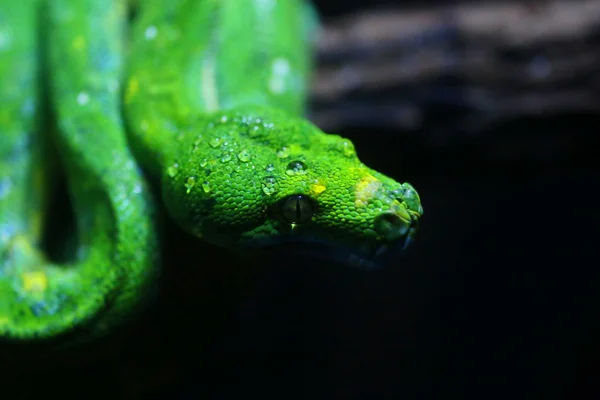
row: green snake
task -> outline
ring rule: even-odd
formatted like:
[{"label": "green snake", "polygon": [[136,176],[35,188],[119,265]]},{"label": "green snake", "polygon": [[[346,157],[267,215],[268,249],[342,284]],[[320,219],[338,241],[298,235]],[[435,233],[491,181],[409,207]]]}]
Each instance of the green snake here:
[{"label": "green snake", "polygon": [[[312,63],[311,47],[318,24],[313,7],[299,0],[103,0],[0,0],[0,319],[0,340],[11,343],[70,337],[96,337],[113,330],[138,307],[157,278],[160,242],[155,214],[163,205],[170,217],[187,232],[210,243],[230,249],[310,248],[348,264],[371,269],[375,255],[390,247],[406,245],[414,235],[423,212],[419,196],[409,183],[400,183],[362,164],[350,140],[323,132],[303,117]],[[57,181],[53,178],[57,169],[64,170],[76,223],[76,241],[72,259],[60,264],[46,254],[40,240],[50,210],[47,199]]]}]

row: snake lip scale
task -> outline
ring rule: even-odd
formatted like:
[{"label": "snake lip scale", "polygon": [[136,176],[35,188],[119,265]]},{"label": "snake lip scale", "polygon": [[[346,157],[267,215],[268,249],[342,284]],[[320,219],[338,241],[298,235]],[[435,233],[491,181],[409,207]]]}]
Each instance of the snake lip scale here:
[{"label": "snake lip scale", "polygon": [[262,244],[244,247],[247,250],[256,250],[260,252],[273,253],[284,257],[299,256],[310,259],[321,260],[365,270],[373,270],[385,267],[377,261],[382,255],[391,250],[404,250],[408,245],[410,238],[406,237],[405,243],[398,243],[391,247],[386,243],[378,243],[371,247],[358,248],[349,246],[345,247],[332,245],[320,240],[304,238],[292,238],[280,239],[275,243]]}]

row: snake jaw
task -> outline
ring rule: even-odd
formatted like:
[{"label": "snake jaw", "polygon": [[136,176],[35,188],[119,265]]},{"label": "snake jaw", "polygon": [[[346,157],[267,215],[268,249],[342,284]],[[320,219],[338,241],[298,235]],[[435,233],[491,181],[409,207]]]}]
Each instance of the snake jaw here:
[{"label": "snake jaw", "polygon": [[348,256],[347,263],[351,266],[360,269],[368,270],[372,270],[377,269],[381,267],[381,265],[371,260],[364,258],[362,258],[352,253]]}]

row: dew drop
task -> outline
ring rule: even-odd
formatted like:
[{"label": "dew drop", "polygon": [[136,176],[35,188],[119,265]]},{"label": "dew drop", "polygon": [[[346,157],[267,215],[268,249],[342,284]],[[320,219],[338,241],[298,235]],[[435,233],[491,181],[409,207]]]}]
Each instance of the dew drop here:
[{"label": "dew drop", "polygon": [[222,156],[221,161],[222,162],[228,162],[230,161],[232,157],[230,153],[226,153]]},{"label": "dew drop", "polygon": [[281,158],[285,158],[289,157],[289,150],[287,147],[283,147],[276,152],[277,157]]},{"label": "dew drop", "polygon": [[257,138],[264,137],[266,134],[265,130],[260,126],[258,125],[254,125],[253,122],[249,121],[253,125],[249,125],[247,131],[247,135],[251,138]]},{"label": "dew drop", "polygon": [[208,161],[206,158],[202,160],[199,165],[203,168],[207,165]]},{"label": "dew drop", "polygon": [[347,140],[343,140],[338,146],[338,150],[345,156],[348,157],[352,157],[356,154],[354,146],[351,142]]},{"label": "dew drop", "polygon": [[271,176],[267,177],[265,177],[262,184],[262,189],[265,194],[269,196],[270,196],[275,193],[276,189],[276,186],[275,188],[277,182],[275,178]]},{"label": "dew drop", "polygon": [[275,170],[275,168],[273,164],[268,164],[265,168],[265,169],[267,172],[271,172]]},{"label": "dew drop", "polygon": [[301,161],[292,161],[287,165],[286,170],[286,174],[291,176],[292,175],[302,175],[307,173],[306,169],[307,169],[305,164]]},{"label": "dew drop", "polygon": [[226,115],[222,115],[220,118],[220,122],[222,123],[226,123],[228,120],[228,119]]},{"label": "dew drop", "polygon": [[152,25],[147,27],[144,33],[144,35],[147,40],[151,40],[155,38],[157,35],[158,31],[157,27]]},{"label": "dew drop", "polygon": [[243,162],[247,162],[249,161],[251,157],[250,153],[246,150],[242,150],[238,155],[238,159]]},{"label": "dew drop", "polygon": [[193,177],[188,177],[188,178],[185,184],[186,189],[186,193],[188,193],[189,194],[192,189],[195,185],[195,178]]},{"label": "dew drop", "polygon": [[79,92],[77,96],[77,103],[80,105],[85,105],[89,102],[90,98],[88,93],[84,92]]},{"label": "dew drop", "polygon": [[214,148],[220,147],[223,143],[223,140],[219,137],[213,137],[209,142],[210,146]]},{"label": "dew drop", "polygon": [[205,193],[209,193],[211,190],[210,182],[208,181],[204,181],[202,184],[202,188]]},{"label": "dew drop", "polygon": [[179,165],[176,163],[171,166],[167,168],[167,172],[168,176],[172,178],[176,176],[178,172]]}]

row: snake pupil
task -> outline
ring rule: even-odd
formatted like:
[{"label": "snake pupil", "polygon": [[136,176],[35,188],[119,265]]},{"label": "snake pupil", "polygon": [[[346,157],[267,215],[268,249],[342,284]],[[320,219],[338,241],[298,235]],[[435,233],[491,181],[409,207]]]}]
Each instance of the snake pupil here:
[{"label": "snake pupil", "polygon": [[296,201],[296,220],[300,220],[301,218],[301,207],[300,202],[297,198]]},{"label": "snake pupil", "polygon": [[292,195],[284,200],[281,207],[282,215],[286,222],[294,224],[304,223],[311,219],[314,214],[314,207],[312,202],[306,196],[298,195]]}]

